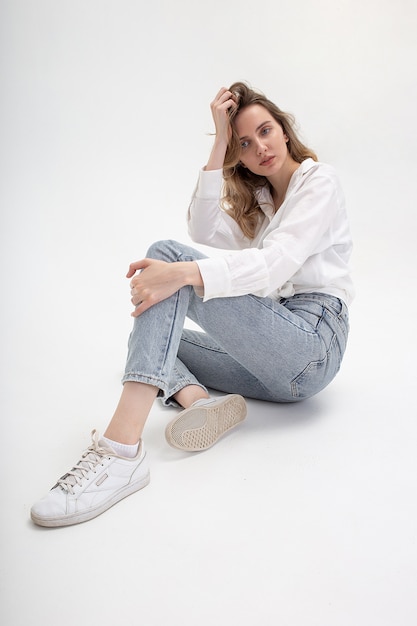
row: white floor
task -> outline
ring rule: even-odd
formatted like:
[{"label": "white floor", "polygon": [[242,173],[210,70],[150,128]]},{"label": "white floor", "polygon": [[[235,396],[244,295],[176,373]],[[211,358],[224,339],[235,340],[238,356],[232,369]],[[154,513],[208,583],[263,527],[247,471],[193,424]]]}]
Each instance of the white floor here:
[{"label": "white floor", "polygon": [[[393,377],[390,337],[370,315],[372,295],[358,300],[352,311],[352,333],[348,353],[338,378],[322,394],[299,405],[281,406],[249,400],[249,418],[208,452],[190,455],[170,449],[163,437],[164,426],[175,410],[156,405],[146,428],[146,442],[152,465],[151,484],[93,521],[70,528],[50,530],[37,528],[29,520],[29,508],[76,459],[89,441],[90,427],[103,428],[106,420],[99,414],[118,397],[120,372],[114,365],[114,353],[102,356],[89,382],[84,379],[92,358],[86,352],[75,368],[77,346],[87,342],[87,336],[63,340],[62,345],[45,344],[41,355],[37,343],[49,333],[58,338],[59,327],[34,326],[32,321],[9,330],[18,341],[9,366],[3,373],[5,408],[3,423],[1,565],[2,623],[8,626],[90,623],[139,623],[147,626],[208,624],[358,626],[415,625],[417,617],[415,586],[417,571],[416,441],[417,437],[416,404],[411,391],[415,383],[409,363],[404,362]],[[70,317],[63,316],[62,324],[69,324]]]}]

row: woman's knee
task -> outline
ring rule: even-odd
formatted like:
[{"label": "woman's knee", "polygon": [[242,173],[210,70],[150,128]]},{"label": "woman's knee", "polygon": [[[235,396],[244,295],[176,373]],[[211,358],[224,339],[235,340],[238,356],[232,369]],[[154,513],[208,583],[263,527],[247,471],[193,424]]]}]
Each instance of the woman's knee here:
[{"label": "woman's knee", "polygon": [[178,243],[172,240],[160,240],[153,243],[149,248],[146,254],[146,257],[155,259],[167,261],[171,261],[171,262],[176,260]]},{"label": "woman's knee", "polygon": [[153,243],[149,248],[146,255],[147,257],[168,262],[185,261],[194,260],[198,258],[204,258],[204,255],[191,247],[174,240],[161,240]]}]

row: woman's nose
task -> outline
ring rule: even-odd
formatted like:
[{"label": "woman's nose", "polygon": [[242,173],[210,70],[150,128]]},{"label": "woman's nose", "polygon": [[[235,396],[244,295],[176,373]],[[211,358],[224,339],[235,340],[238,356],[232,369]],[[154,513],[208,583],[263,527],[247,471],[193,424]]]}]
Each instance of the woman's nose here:
[{"label": "woman's nose", "polygon": [[263,143],[259,142],[258,142],[256,147],[257,153],[259,156],[263,154],[267,149],[265,145]]}]

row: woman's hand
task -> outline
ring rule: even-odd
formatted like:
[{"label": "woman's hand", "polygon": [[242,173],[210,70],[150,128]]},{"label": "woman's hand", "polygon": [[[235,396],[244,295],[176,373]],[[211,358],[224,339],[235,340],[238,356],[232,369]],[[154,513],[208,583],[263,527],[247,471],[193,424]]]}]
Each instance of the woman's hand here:
[{"label": "woman's hand", "polygon": [[[159,260],[146,258],[130,265],[126,278],[131,278],[130,286],[131,288],[131,302],[136,307],[131,316],[137,317],[149,308],[174,294],[185,285],[203,286],[203,283],[197,262],[181,262],[169,263]],[[140,273],[136,274],[139,269]]]},{"label": "woman's hand", "polygon": [[211,110],[216,129],[216,134],[214,144],[208,161],[205,167],[206,171],[221,169],[223,166],[228,144],[230,140],[232,133],[228,111],[231,108],[237,108],[237,102],[235,97],[227,88],[222,88],[218,93],[211,104]]},{"label": "woman's hand", "polygon": [[218,93],[210,105],[216,130],[216,139],[225,142],[227,144],[231,137],[231,130],[228,112],[229,108],[236,108],[237,104],[235,97],[230,91],[223,87]]}]

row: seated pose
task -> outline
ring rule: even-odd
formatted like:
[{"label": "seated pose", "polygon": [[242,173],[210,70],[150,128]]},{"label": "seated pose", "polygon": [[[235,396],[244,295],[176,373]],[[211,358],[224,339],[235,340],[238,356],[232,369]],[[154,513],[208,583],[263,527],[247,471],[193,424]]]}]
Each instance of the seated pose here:
[{"label": "seated pose", "polygon": [[[264,96],[240,82],[219,91],[211,105],[215,128],[213,147],[206,166],[201,171],[188,213],[189,234],[195,242],[226,250],[210,258],[191,247],[171,240],[154,243],[143,260],[130,264],[129,273],[134,324],[130,337],[121,397],[102,439],[94,429],[90,445],[77,464],[55,484],[49,493],[32,507],[31,518],[36,524],[53,527],[80,523],[95,517],[125,497],[146,486],[149,481],[148,461],[141,436],[149,413],[157,395],[166,403],[182,409],[165,429],[168,444],[184,451],[200,451],[210,447],[226,432],[243,421],[247,413],[244,397],[278,403],[301,401],[319,392],[331,382],[341,366],[348,334],[348,308],[354,294],[348,265],[352,246],[342,191],[335,170],[322,162],[297,138],[292,116],[282,111]],[[202,331],[183,328],[186,316],[195,322]],[[220,392],[210,397],[207,388]]]}]

